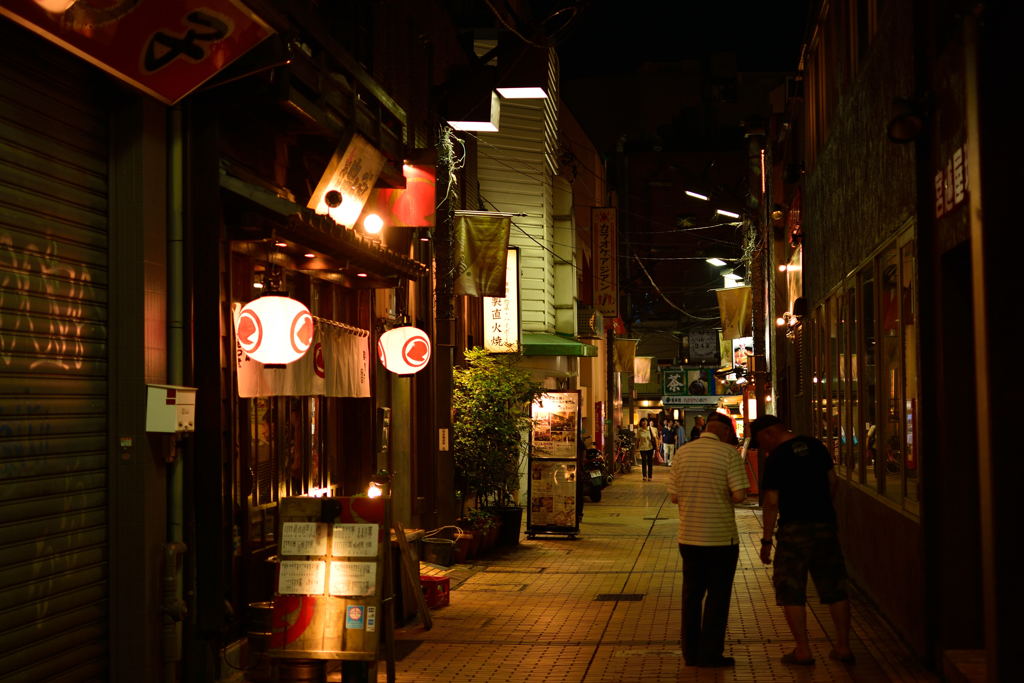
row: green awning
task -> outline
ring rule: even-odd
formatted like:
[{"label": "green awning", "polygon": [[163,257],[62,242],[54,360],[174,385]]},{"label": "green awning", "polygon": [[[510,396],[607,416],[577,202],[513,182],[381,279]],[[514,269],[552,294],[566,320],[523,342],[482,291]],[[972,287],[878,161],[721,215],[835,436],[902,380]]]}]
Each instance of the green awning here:
[{"label": "green awning", "polygon": [[524,332],[522,336],[523,356],[557,356],[594,357],[598,355],[598,348],[571,338],[553,334],[541,333],[530,333]]}]

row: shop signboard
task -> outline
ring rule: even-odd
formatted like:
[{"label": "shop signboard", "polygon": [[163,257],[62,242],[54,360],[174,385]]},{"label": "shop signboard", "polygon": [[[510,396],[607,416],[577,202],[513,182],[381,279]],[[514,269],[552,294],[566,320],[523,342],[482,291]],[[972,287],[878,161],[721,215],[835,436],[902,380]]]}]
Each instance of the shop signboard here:
[{"label": "shop signboard", "polygon": [[527,537],[532,538],[538,534],[568,535],[571,539],[578,533],[582,506],[578,485],[579,467],[578,451],[579,443],[581,394],[578,390],[545,392],[531,406],[532,431],[528,463],[529,471],[527,522]]},{"label": "shop signboard", "polygon": [[334,498],[291,497],[280,502],[280,559],[278,566],[269,654],[277,658],[378,660],[380,650],[380,639],[377,626],[385,592],[387,534],[389,527],[385,497],[354,496]]},{"label": "shop signboard", "polygon": [[519,247],[509,247],[507,250],[505,280],[505,297],[483,297],[484,325],[484,348],[490,353],[518,353],[521,349],[521,335],[519,290],[520,286]]},{"label": "shop signboard", "polygon": [[241,2],[234,0],[148,0],[97,2],[42,2],[38,0],[5,0],[0,6],[0,13],[127,83],[169,105],[173,105],[270,35],[273,30]]}]

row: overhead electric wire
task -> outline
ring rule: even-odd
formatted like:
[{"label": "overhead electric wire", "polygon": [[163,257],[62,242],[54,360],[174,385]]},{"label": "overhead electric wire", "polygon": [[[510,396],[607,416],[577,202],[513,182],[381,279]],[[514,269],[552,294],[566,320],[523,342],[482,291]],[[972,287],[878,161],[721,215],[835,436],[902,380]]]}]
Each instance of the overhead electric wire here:
[{"label": "overhead electric wire", "polygon": [[688,317],[695,320],[706,321],[710,321],[717,320],[717,317],[702,317],[694,315],[683,309],[670,300],[662,291],[652,277],[640,259],[635,258],[641,270],[647,278],[655,292],[671,307]]}]

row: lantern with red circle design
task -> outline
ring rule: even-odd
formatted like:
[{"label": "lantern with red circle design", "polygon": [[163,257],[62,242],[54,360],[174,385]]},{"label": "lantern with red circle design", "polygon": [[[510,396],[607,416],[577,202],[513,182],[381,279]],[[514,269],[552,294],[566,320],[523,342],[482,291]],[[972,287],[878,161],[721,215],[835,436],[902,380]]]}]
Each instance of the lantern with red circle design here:
[{"label": "lantern with red circle design", "polygon": [[431,344],[428,335],[423,331],[413,326],[405,326],[392,329],[382,334],[378,341],[378,354],[381,362],[387,370],[400,375],[414,374],[424,368],[430,359],[431,351]]},{"label": "lantern with red circle design", "polygon": [[313,318],[306,306],[300,302],[285,296],[267,295],[254,300],[244,306],[239,313],[236,328],[236,337],[241,349],[253,360],[266,364],[289,364],[303,357],[311,345],[313,338]]}]

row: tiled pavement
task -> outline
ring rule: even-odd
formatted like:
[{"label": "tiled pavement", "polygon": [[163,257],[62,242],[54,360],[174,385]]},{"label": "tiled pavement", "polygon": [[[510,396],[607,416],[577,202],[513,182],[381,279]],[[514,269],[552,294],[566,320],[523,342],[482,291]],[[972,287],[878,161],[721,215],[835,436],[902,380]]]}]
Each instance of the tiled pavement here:
[{"label": "tiled pavement", "polygon": [[[432,612],[433,629],[425,632],[417,623],[398,630],[397,681],[412,683],[538,683],[650,683],[664,681],[938,681],[919,664],[867,602],[853,595],[853,647],[858,663],[849,667],[828,659],[831,625],[827,610],[812,599],[808,618],[816,666],[784,666],[778,658],[793,647],[781,610],[773,604],[769,569],[759,561],[760,511],[754,504],[736,509],[742,538],[725,652],[738,660],[734,669],[701,669],[684,667],[680,653],[681,562],[675,539],[677,519],[665,492],[666,468],[658,467],[653,482],[641,482],[639,471],[616,479],[599,504],[587,503],[578,540],[540,536],[500,555],[449,568],[423,564],[421,573],[450,576],[452,585],[451,605]],[[640,594],[640,600],[595,601],[598,594]],[[379,681],[385,680],[383,663],[379,670]]]}]

